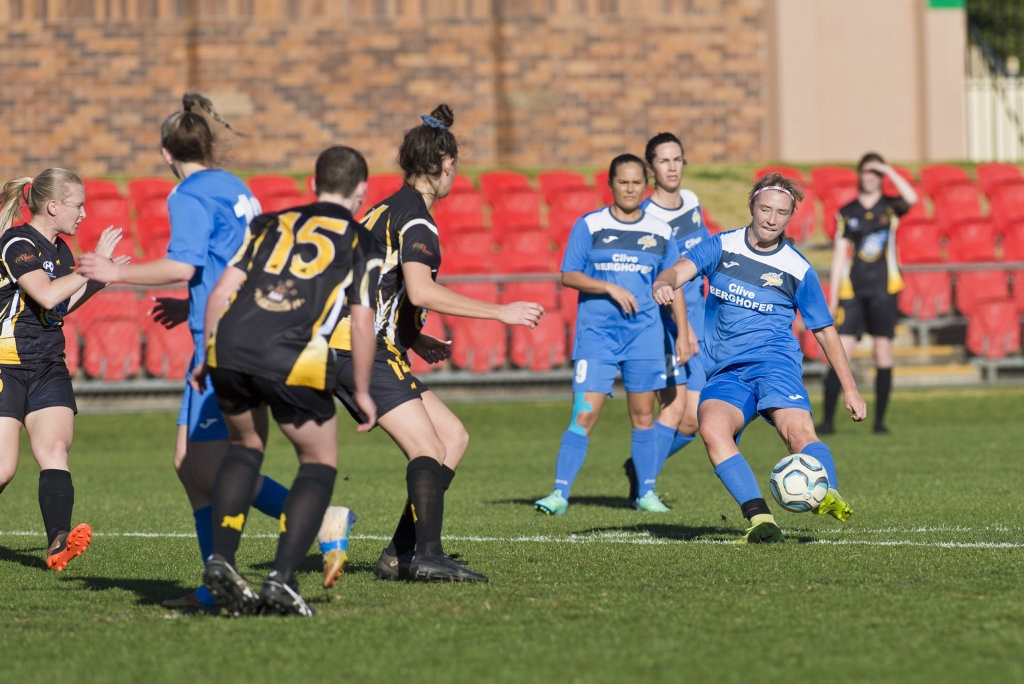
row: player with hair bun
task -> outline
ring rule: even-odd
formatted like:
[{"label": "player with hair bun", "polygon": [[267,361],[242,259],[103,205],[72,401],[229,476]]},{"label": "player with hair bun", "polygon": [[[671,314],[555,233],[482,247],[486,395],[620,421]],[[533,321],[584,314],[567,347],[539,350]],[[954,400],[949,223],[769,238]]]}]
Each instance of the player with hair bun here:
[{"label": "player with hair bun", "polygon": [[736,443],[745,426],[758,415],[774,426],[791,454],[806,453],[821,462],[829,476],[829,492],[814,512],[831,515],[844,523],[852,514],[852,508],[837,491],[836,469],[831,449],[817,438],[802,373],[802,352],[791,328],[798,310],[814,335],[842,384],[846,407],[856,422],[866,418],[866,404],[859,392],[815,270],[786,238],[785,229],[803,195],[797,183],[775,172],[758,180],[749,193],[748,206],[752,219],[748,226],[713,236],[692,248],[688,254],[654,279],[653,296],[660,304],[668,305],[678,298],[677,288],[702,274],[709,279],[706,325],[701,349],[708,378],[701,393],[698,413],[700,432],[717,475],[738,504],[750,525],[740,543],[777,543],[785,538],[761,493],[755,476]]},{"label": "player with hair bun", "polygon": [[[379,556],[374,573],[383,580],[487,582],[487,577],[465,567],[444,553],[441,540],[445,493],[468,446],[469,436],[460,419],[411,371],[408,355],[410,349],[432,364],[450,357],[450,343],[422,333],[425,316],[442,314],[496,320],[508,325],[536,326],[545,311],[540,304],[522,301],[498,305],[461,295],[436,282],[442,259],[438,227],[429,212],[435,202],[449,194],[458,169],[458,144],[451,130],[455,118],[449,105],[441,104],[406,133],[399,152],[399,164],[405,174],[402,188],[366,212],[362,222],[371,232],[374,257],[382,262],[376,305],[377,348],[370,391],[378,409],[378,422],[408,459],[406,474],[407,499],[392,540]],[[351,395],[354,388],[350,342],[343,320],[330,344],[339,351],[338,397],[354,416],[361,415]]]}]

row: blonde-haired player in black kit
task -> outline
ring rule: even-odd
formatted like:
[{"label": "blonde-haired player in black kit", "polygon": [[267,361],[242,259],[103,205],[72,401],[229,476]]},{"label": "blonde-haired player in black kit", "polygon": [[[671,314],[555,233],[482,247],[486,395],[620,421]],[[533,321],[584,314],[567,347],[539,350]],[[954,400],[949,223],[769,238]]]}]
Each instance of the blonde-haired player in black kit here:
[{"label": "blonde-haired player in black kit", "polygon": [[[328,338],[348,307],[354,366],[354,401],[365,418],[359,429],[368,431],[375,422],[376,408],[368,392],[374,345],[372,298],[377,277],[361,244],[367,233],[352,217],[366,193],[367,164],[353,148],[338,146],[325,150],[317,159],[315,181],[318,202],[254,218],[241,248],[211,292],[206,311],[207,356],[205,366],[192,374],[198,385],[208,370],[221,410],[228,424],[230,445],[215,477],[213,493],[213,552],[207,560],[203,580],[219,603],[233,615],[262,611],[308,616],[314,613],[299,593],[295,572],[316,537],[332,495],[337,469],[337,426],[333,390],[335,352],[328,347]],[[235,556],[265,452],[268,428],[267,407],[298,454],[299,470],[282,509],[276,558],[258,596],[235,567]]]},{"label": "blonde-haired player in black kit", "polygon": [[[404,187],[368,211],[362,222],[371,232],[376,256],[383,259],[376,306],[377,350],[371,387],[381,426],[407,456],[406,486],[408,498],[392,540],[379,557],[375,572],[382,579],[396,579],[485,582],[488,578],[463,566],[444,553],[441,542],[444,496],[468,445],[469,435],[458,417],[411,372],[407,350],[411,349],[432,364],[450,356],[450,343],[421,333],[427,312],[497,320],[508,325],[535,326],[544,313],[541,304],[523,301],[500,305],[463,296],[435,282],[442,258],[438,230],[429,212],[435,201],[448,195],[458,169],[458,144],[450,129],[454,120],[451,109],[444,103],[422,118],[422,124],[408,131],[399,150],[399,162],[404,174]],[[341,350],[337,392],[340,399],[353,414],[359,416],[349,394],[353,388],[352,363],[341,334],[331,344]]]},{"label": "blonde-haired player in black kit", "polygon": [[[73,421],[77,408],[65,355],[63,318],[103,286],[74,271],[74,258],[64,236],[73,236],[84,214],[85,192],[81,178],[71,171],[50,167],[33,178],[23,177],[6,182],[0,194],[0,371],[0,493],[13,478],[18,464],[19,435],[23,425],[27,430],[33,454],[39,466],[38,499],[47,538],[46,566],[58,572],[88,547],[93,532],[87,522],[71,526],[75,493],[68,465],[68,453],[73,437]],[[123,233],[119,226],[105,228],[94,251],[102,258],[109,260]],[[14,220],[20,218],[23,199],[32,215],[28,223],[11,227]],[[117,263],[127,262],[127,257],[117,257]]]}]

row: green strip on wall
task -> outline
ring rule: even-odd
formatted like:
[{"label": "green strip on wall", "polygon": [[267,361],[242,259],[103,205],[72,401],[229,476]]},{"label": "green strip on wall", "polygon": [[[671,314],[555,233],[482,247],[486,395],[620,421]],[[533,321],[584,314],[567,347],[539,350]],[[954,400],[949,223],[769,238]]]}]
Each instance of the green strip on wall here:
[{"label": "green strip on wall", "polygon": [[965,9],[965,0],[928,0],[928,5],[929,9]]}]

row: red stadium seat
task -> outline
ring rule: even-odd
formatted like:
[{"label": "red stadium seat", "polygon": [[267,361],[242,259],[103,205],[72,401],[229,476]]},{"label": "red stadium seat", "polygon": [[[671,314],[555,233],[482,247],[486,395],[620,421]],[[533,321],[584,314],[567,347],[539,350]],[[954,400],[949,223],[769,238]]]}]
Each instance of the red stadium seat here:
[{"label": "red stadium seat", "polygon": [[949,261],[958,263],[981,262],[996,261],[997,232],[994,222],[984,218],[958,221],[951,226],[947,239],[947,257]]},{"label": "red stadium seat", "polygon": [[482,173],[478,178],[480,189],[484,196],[485,201],[492,207],[497,196],[510,190],[532,190],[533,186],[526,175],[517,171],[505,171],[497,170]]},{"label": "red stadium seat", "polygon": [[987,197],[992,198],[996,188],[1005,183],[1024,183],[1024,176],[1019,166],[1013,164],[1001,162],[980,163],[975,169],[978,185]]},{"label": "red stadium seat", "polygon": [[442,235],[446,236],[464,232],[476,232],[485,230],[484,203],[482,194],[474,190],[465,190],[459,192],[455,192],[436,202],[431,209],[432,216]]},{"label": "red stadium seat", "polygon": [[386,172],[379,173],[371,173],[368,178],[367,183],[367,193],[362,205],[364,211],[378,204],[401,188],[404,181],[404,175],[400,173]]},{"label": "red stadium seat", "polygon": [[578,217],[601,208],[602,204],[600,193],[597,189],[585,185],[581,187],[564,188],[551,199],[547,201],[549,212],[559,211],[573,213]]},{"label": "red stadium seat", "polygon": [[534,329],[519,325],[510,327],[509,358],[513,366],[539,372],[549,370],[564,365],[566,361],[566,341],[565,326],[560,317],[546,314]]},{"label": "red stadium seat", "polygon": [[823,219],[822,223],[824,231],[829,240],[834,240],[837,228],[837,214],[842,207],[857,198],[858,190],[856,185],[847,185],[837,184],[830,187],[824,195],[819,195],[822,201]]},{"label": "red stadium seat", "polygon": [[796,242],[800,242],[812,235],[817,225],[816,206],[815,195],[809,190],[805,190],[804,199],[798,204],[795,212],[787,225],[786,234]]},{"label": "red stadium seat", "polygon": [[844,166],[823,165],[811,167],[810,178],[812,188],[818,197],[824,198],[836,187],[852,187],[857,188],[859,180],[857,170]]},{"label": "red stadium seat", "polygon": [[928,218],[920,219],[911,219],[904,217],[899,222],[895,235],[899,263],[908,264],[924,264],[939,263],[943,261],[943,252],[942,235],[936,221]]},{"label": "red stadium seat", "polygon": [[450,361],[455,368],[467,370],[476,373],[483,373],[498,369],[504,366],[507,360],[507,327],[498,321],[445,315],[443,320],[451,334],[452,344],[452,355]]},{"label": "red stadium seat", "polygon": [[560,252],[564,252],[569,236],[576,222],[582,215],[576,211],[551,208],[547,214],[547,233],[558,248]]},{"label": "red stadium seat", "polygon": [[109,226],[121,227],[123,229],[121,242],[115,250],[115,254],[120,255],[136,256],[132,239],[134,232],[128,199],[118,196],[102,196],[91,198],[87,196],[85,207],[86,215],[79,224],[75,235],[80,251],[85,252],[93,250],[103,230]]},{"label": "red stadium seat", "polygon": [[994,300],[1009,299],[1011,294],[1009,288],[1007,272],[1002,270],[957,271],[955,278],[954,295],[954,303],[957,310],[965,316],[970,317],[980,302]]},{"label": "red stadium seat", "polygon": [[467,175],[457,173],[452,185],[450,192],[450,194],[455,194],[463,192],[476,192],[478,191],[472,180]]},{"label": "red stadium seat", "polygon": [[135,320],[111,320],[90,327],[82,332],[83,345],[82,365],[88,377],[108,381],[122,381],[137,375],[141,367],[141,347],[139,326]]},{"label": "red stadium seat", "polygon": [[141,177],[127,181],[127,186],[129,197],[132,207],[136,214],[142,214],[146,205],[154,200],[161,202],[166,206],[166,199],[175,186],[174,182],[165,178],[149,177]]},{"label": "red stadium seat", "polygon": [[491,274],[496,272],[498,260],[497,249],[490,233],[486,231],[459,233],[446,237],[442,244],[442,260],[441,275],[458,275]]},{"label": "red stadium seat", "polygon": [[950,313],[952,304],[952,280],[949,271],[925,271],[921,272],[903,272],[904,287],[897,296],[898,308],[900,312],[907,316],[921,320],[932,320]]},{"label": "red stadium seat", "polygon": [[84,178],[83,182],[86,195],[86,201],[104,198],[123,198],[125,197],[117,183],[113,180],[101,178]]},{"label": "red stadium seat", "polygon": [[559,195],[565,192],[575,190],[593,190],[583,174],[575,171],[563,170],[551,170],[537,173],[537,182],[544,202],[549,206],[554,206],[559,200]]},{"label": "red stadium seat", "polygon": [[965,220],[976,220],[985,216],[976,186],[971,183],[951,183],[942,186],[937,190],[937,194],[933,197],[934,213],[944,234],[948,236],[953,229],[955,223]]},{"label": "red stadium seat", "polygon": [[543,225],[541,219],[541,199],[539,193],[531,189],[516,189],[499,193],[493,197],[490,203],[491,208],[490,219],[491,230],[496,239],[500,242],[505,234],[516,231],[540,229]]},{"label": "red stadium seat", "polygon": [[702,215],[705,226],[712,235],[716,234],[722,231],[723,227],[716,221],[712,217],[710,212],[706,207],[702,205]]},{"label": "red stadium seat", "polygon": [[1009,222],[1001,227],[1001,246],[1002,260],[1010,262],[1019,262],[1024,261],[1024,218]]},{"label": "red stadium seat", "polygon": [[184,379],[194,351],[192,336],[187,324],[183,323],[169,329],[164,327],[147,316],[140,319],[141,332],[144,338],[143,359],[143,367],[150,377],[180,380]]},{"label": "red stadium seat", "polygon": [[607,206],[613,203],[613,195],[609,183],[609,173],[607,169],[596,171],[594,177],[594,187],[599,191],[601,199],[602,206]]},{"label": "red stadium seat", "polygon": [[143,252],[144,258],[148,261],[166,256],[171,233],[170,220],[168,216],[142,216],[138,217],[137,229],[139,240],[139,246]]},{"label": "red stadium seat", "polygon": [[250,190],[262,204],[264,197],[270,197],[283,194],[301,194],[302,191],[294,178],[281,174],[258,174],[248,178],[246,183]]},{"label": "red stadium seat", "polygon": [[486,302],[495,303],[499,303],[500,299],[500,293],[498,283],[491,281],[464,281],[460,282],[454,282],[445,284],[450,290],[471,298]]},{"label": "red stadium seat", "polygon": [[557,273],[559,265],[559,255],[555,250],[546,231],[538,229],[511,232],[501,238],[497,269],[499,273]]},{"label": "red stadium seat", "polygon": [[545,316],[552,315],[558,316],[560,284],[558,280],[534,280],[508,281],[503,283],[500,294],[500,303],[507,303],[518,301],[530,301],[538,303],[545,308]]},{"label": "red stadium seat", "polygon": [[920,168],[919,172],[922,188],[928,196],[934,199],[942,187],[949,184],[971,184],[972,180],[964,168],[948,164],[929,164]]},{"label": "red stadium seat", "polygon": [[1008,299],[1000,299],[979,302],[967,322],[965,345],[969,352],[987,359],[998,359],[1018,353],[1021,348],[1020,336],[1021,324],[1014,300]]},{"label": "red stadium seat", "polygon": [[1005,231],[1007,226],[1015,221],[1024,219],[1024,181],[1012,181],[998,184],[992,188],[990,198],[990,212],[992,217]]}]

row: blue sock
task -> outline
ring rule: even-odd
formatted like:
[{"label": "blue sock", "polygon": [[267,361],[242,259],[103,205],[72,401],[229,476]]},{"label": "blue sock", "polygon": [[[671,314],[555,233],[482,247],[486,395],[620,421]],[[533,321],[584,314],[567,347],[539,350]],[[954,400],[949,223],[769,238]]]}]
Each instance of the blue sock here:
[{"label": "blue sock", "polygon": [[262,485],[253,502],[253,507],[270,517],[274,519],[279,519],[283,509],[284,503],[290,490],[278,482],[268,477],[264,476]]},{"label": "blue sock", "polygon": [[567,429],[563,434],[559,449],[556,463],[555,480],[555,490],[560,491],[563,497],[568,499],[573,482],[585,460],[590,438]]},{"label": "blue sock", "polygon": [[212,532],[212,506],[208,505],[194,510],[193,513],[195,524],[196,535],[203,562],[213,553]]},{"label": "blue sock", "polygon": [[203,607],[212,607],[216,604],[214,598],[205,585],[201,584],[194,592],[196,598]]},{"label": "blue sock", "polygon": [[817,459],[822,464],[826,471],[831,488],[838,489],[837,484],[837,474],[833,457],[830,448],[824,443],[819,441],[806,445],[802,450],[802,452]]},{"label": "blue sock", "polygon": [[753,499],[763,499],[762,495],[752,470],[741,453],[737,453],[715,467],[715,472],[737,503],[741,505]]},{"label": "blue sock", "polygon": [[653,428],[643,429],[632,428],[631,437],[631,456],[636,471],[638,486],[638,498],[642,498],[646,494],[654,489],[661,460],[659,456],[657,431]]},{"label": "blue sock", "polygon": [[695,435],[687,435],[660,423],[655,422],[655,429],[657,436],[657,449],[659,456],[657,472],[659,474],[668,458],[683,448],[695,439]]}]

